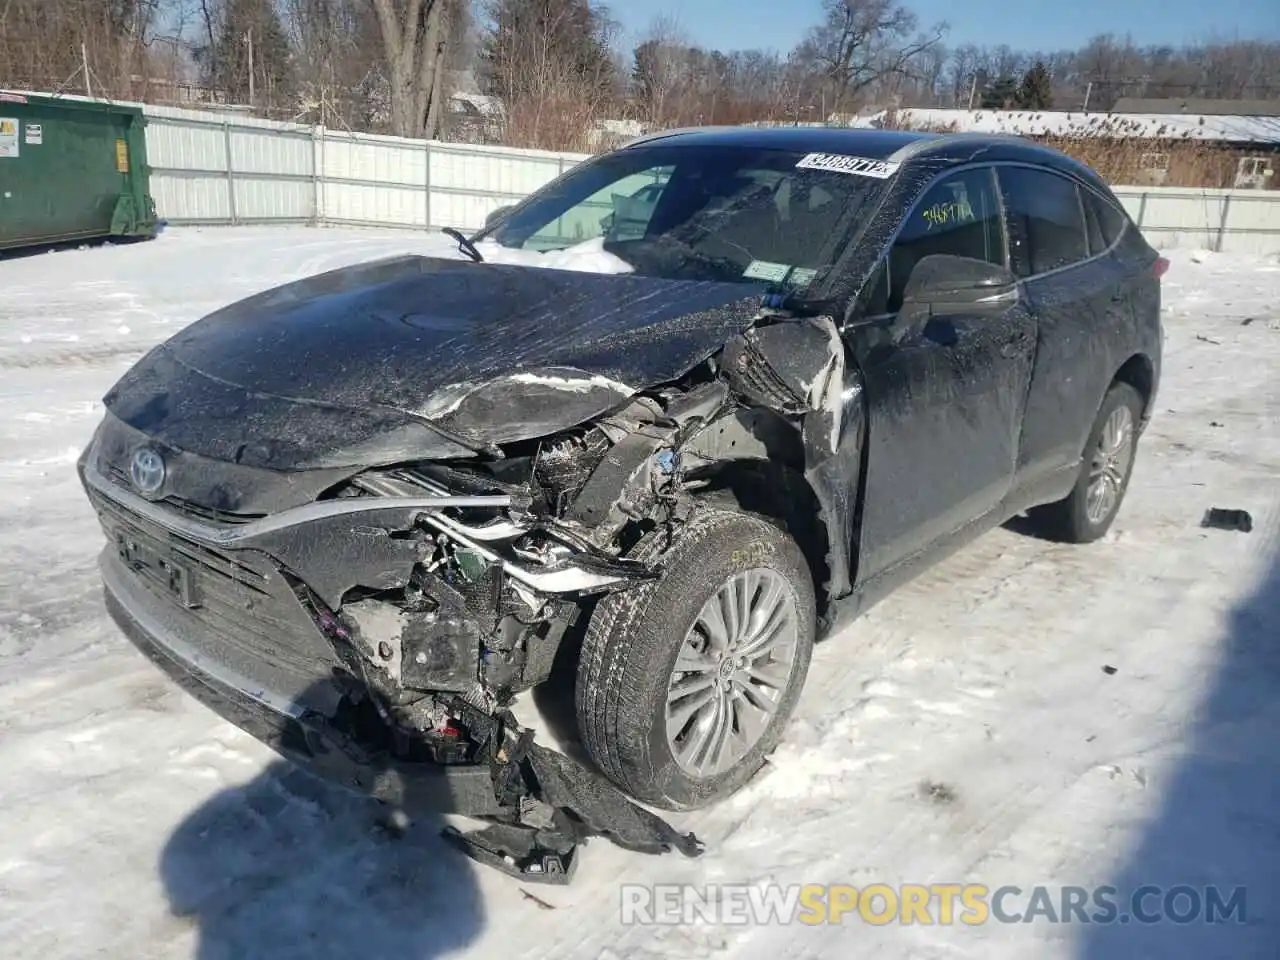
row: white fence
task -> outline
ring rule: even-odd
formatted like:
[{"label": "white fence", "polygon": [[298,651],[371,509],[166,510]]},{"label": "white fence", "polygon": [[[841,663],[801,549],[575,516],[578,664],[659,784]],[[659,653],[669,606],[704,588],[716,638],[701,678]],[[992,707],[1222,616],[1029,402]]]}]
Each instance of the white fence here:
[{"label": "white fence", "polygon": [[1248,253],[1280,253],[1280,190],[1210,190],[1190,188],[1113,186],[1113,190],[1152,244],[1160,248],[1185,247]]},{"label": "white fence", "polygon": [[160,215],[172,224],[300,223],[358,225],[426,229],[453,226],[462,229],[480,228],[490,210],[515,202],[584,159],[584,155],[415,140],[149,106],[146,139],[152,191]]},{"label": "white fence", "polygon": [[[175,224],[288,223],[360,225],[425,229],[450,226],[478,230],[490,210],[516,201],[585,159],[585,155],[413,140],[158,107],[146,107],[148,162],[152,168],[152,189],[160,215]],[[1116,186],[1114,190],[1153,244],[1161,248],[1190,247],[1257,253],[1280,253],[1280,191],[1232,190]]]}]

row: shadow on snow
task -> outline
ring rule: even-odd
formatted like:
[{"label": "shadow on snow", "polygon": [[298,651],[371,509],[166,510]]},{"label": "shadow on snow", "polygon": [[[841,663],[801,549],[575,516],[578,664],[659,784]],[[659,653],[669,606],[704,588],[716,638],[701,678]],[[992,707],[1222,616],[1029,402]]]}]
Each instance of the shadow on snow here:
[{"label": "shadow on snow", "polygon": [[244,786],[223,791],[201,806],[177,828],[161,854],[160,872],[172,913],[189,919],[198,929],[197,960],[247,960],[293,958],[312,960],[425,960],[456,952],[474,939],[484,924],[484,908],[471,862],[439,840],[440,820],[421,818],[401,837],[384,826],[387,807],[322,781],[281,760]]},{"label": "shadow on snow", "polygon": [[[1084,930],[1079,952],[1082,960],[1186,959],[1191,960],[1273,958],[1280,956],[1280,745],[1280,551],[1269,558],[1269,569],[1254,593],[1231,612],[1216,672],[1204,701],[1193,718],[1185,752],[1162,787],[1163,806],[1147,826],[1111,884],[1117,888],[1119,909],[1124,912],[1131,892],[1146,885],[1193,887],[1203,896],[1206,887],[1218,887],[1225,902],[1237,886],[1245,888],[1245,922],[1233,920],[1211,925],[1199,918],[1187,923],[1170,922],[1094,925]],[[1149,916],[1165,909],[1161,894],[1143,897],[1142,910]],[[1175,915],[1187,915],[1191,901],[1184,895],[1171,904]]]}]

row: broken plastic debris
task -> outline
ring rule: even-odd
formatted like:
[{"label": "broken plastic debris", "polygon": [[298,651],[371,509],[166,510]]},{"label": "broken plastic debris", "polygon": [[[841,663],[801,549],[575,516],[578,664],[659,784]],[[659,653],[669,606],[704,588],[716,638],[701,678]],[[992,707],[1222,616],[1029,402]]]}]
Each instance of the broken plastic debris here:
[{"label": "broken plastic debris", "polygon": [[1238,509],[1210,508],[1206,513],[1201,523],[1201,527],[1237,531],[1246,533],[1251,532],[1253,524],[1251,516],[1247,511]]}]

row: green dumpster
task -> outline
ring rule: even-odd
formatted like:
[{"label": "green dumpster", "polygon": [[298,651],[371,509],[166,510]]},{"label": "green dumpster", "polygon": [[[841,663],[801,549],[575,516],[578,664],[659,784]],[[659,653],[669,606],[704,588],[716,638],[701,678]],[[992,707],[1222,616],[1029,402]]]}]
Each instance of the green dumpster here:
[{"label": "green dumpster", "polygon": [[101,102],[42,97],[0,92],[0,250],[28,245],[114,236],[155,237],[158,223],[150,194],[144,130],[145,120],[140,109]]}]

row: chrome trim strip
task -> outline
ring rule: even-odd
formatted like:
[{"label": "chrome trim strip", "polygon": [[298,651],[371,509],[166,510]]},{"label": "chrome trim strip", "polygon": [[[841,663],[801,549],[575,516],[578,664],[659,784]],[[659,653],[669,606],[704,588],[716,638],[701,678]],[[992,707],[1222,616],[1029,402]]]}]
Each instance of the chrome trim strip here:
[{"label": "chrome trim strip", "polygon": [[215,526],[173,513],[111,481],[100,473],[94,463],[96,450],[91,452],[84,468],[85,482],[102,495],[129,511],[196,542],[214,547],[235,548],[264,535],[314,520],[379,510],[421,510],[420,519],[492,563],[500,564],[508,575],[537,591],[545,593],[569,593],[602,588],[626,582],[628,577],[585,570],[570,564],[544,570],[517,565],[479,543],[478,539],[504,539],[523,530],[514,523],[502,520],[480,527],[465,526],[437,512],[450,507],[508,507],[511,501],[508,495],[478,496],[355,498],[307,504],[267,517],[228,527]]},{"label": "chrome trim strip", "polygon": [[600,588],[625,582],[631,578],[624,576],[604,574],[582,569],[570,564],[543,571],[517,565],[467,537],[460,525],[440,514],[423,514],[421,519],[464,546],[478,553],[491,563],[499,563],[507,574],[535,590],[546,593],[568,593]]},{"label": "chrome trim strip", "polygon": [[112,482],[98,471],[91,453],[84,470],[85,480],[94,490],[128,510],[176,533],[209,546],[234,548],[256,538],[301,524],[325,518],[382,510],[438,510],[453,507],[479,507],[502,508],[510,505],[511,499],[508,495],[388,498],[354,498],[312,503],[289,509],[267,517],[228,527],[215,526],[173,513]]}]

